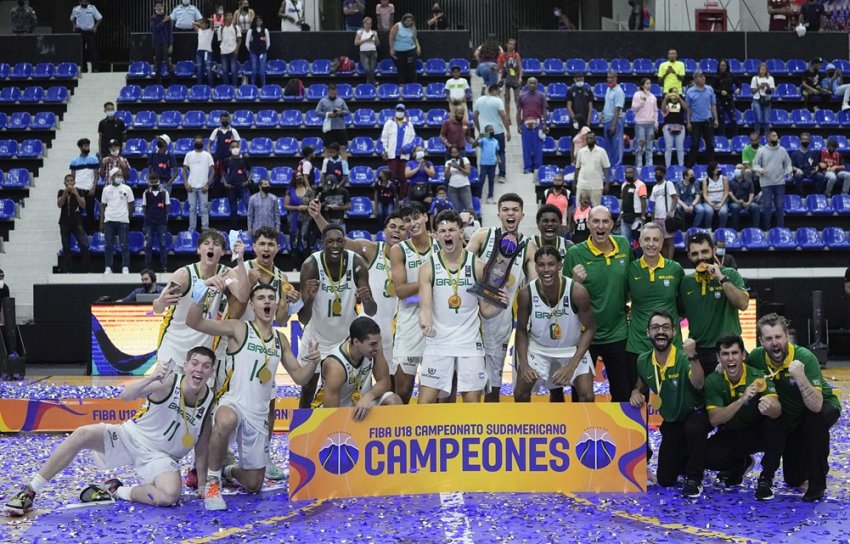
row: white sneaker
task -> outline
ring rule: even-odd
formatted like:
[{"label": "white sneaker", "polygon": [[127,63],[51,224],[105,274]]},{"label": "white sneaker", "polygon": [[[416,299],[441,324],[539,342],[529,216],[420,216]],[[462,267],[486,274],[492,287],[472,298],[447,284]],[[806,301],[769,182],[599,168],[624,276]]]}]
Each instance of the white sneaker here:
[{"label": "white sneaker", "polygon": [[104,275],[110,275],[112,272],[111,268],[107,267],[104,271]]},{"label": "white sneaker", "polygon": [[128,267],[123,267],[122,270],[122,274],[129,274],[129,270]]},{"label": "white sneaker", "polygon": [[488,197],[486,201],[487,204],[495,204],[497,203],[495,199],[492,197]]},{"label": "white sneaker", "polygon": [[846,103],[843,103],[841,109],[843,111],[849,109],[850,109],[850,104]]},{"label": "white sneaker", "polygon": [[226,510],[226,504],[221,494],[221,482],[214,478],[207,481],[204,491],[204,505],[206,510],[213,511]]},{"label": "white sneaker", "polygon": [[505,184],[506,183],[506,179],[505,176],[498,176],[497,178],[497,182],[501,184]]}]

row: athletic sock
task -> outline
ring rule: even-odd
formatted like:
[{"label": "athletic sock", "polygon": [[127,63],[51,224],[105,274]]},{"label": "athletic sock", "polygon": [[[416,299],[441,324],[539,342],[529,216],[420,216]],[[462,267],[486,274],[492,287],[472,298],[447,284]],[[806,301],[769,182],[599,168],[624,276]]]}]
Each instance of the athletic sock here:
[{"label": "athletic sock", "polygon": [[228,465],[223,468],[223,469],[222,473],[225,478],[232,478],[232,472],[236,465]]},{"label": "athletic sock", "polygon": [[207,478],[209,480],[214,478],[218,480],[220,482],[222,478],[222,470],[219,470],[215,471],[210,469],[208,469]]},{"label": "athletic sock", "polygon": [[29,486],[34,492],[38,493],[47,485],[48,481],[43,478],[40,474],[36,473],[36,474],[33,478],[29,484]]},{"label": "athletic sock", "polygon": [[119,486],[114,493],[114,497],[118,499],[122,500],[131,501],[131,493],[134,486]]}]

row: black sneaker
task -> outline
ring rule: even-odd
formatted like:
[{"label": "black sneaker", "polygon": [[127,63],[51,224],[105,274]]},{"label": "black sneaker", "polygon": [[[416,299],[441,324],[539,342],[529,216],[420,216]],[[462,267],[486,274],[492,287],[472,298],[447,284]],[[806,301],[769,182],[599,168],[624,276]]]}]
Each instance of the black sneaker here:
[{"label": "black sneaker", "polygon": [[682,491],[682,496],[685,498],[689,498],[693,499],[697,498],[701,495],[703,487],[702,487],[701,483],[694,480],[688,479],[686,482]]},{"label": "black sneaker", "polygon": [[114,495],[116,491],[119,487],[123,486],[123,484],[120,480],[116,478],[112,478],[105,481],[102,485],[103,488],[112,495]]},{"label": "black sneaker", "polygon": [[716,476],[716,481],[720,484],[726,486],[731,473],[729,472],[731,471],[719,471]]},{"label": "black sneaker", "polygon": [[818,501],[824,498],[825,492],[825,488],[814,488],[810,487],[803,496],[801,500],[808,502],[813,502]]},{"label": "black sneaker", "polygon": [[772,478],[764,477],[760,477],[758,480],[755,496],[756,500],[763,501],[768,501],[774,499],[774,493],[772,487],[773,483]]},{"label": "black sneaker", "polygon": [[101,502],[113,502],[114,499],[111,493],[104,487],[97,485],[89,485],[80,492],[80,501],[84,503]]},{"label": "black sneaker", "polygon": [[27,485],[13,497],[5,503],[5,511],[11,516],[22,516],[32,510],[35,492]]}]

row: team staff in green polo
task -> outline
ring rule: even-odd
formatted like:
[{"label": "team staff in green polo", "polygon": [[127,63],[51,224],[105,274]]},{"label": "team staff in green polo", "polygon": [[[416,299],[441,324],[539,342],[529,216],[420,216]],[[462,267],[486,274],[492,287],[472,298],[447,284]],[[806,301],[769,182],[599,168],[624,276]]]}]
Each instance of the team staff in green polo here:
[{"label": "team staff in green polo", "polygon": [[641,355],[637,362],[638,377],[630,396],[630,403],[637,408],[645,404],[645,395],[650,389],[655,395],[655,405],[663,420],[660,429],[662,437],[658,455],[657,483],[665,487],[675,485],[680,474],[685,473],[687,479],[681,495],[688,498],[700,497],[705,464],[706,438],[711,426],[705,411],[702,390],[704,383],[704,373],[696,355],[695,343],[689,338],[681,351],[672,344],[676,328],[671,314],[663,311],[652,312],[645,332],[652,343],[652,350]]},{"label": "team staff in green polo", "polygon": [[712,372],[717,365],[716,344],[719,338],[728,333],[742,334],[738,311],[747,309],[749,304],[749,295],[745,289],[744,281],[736,269],[719,266],[711,235],[704,232],[697,232],[688,239],[688,257],[696,269],[694,273],[685,276],[679,287],[679,307],[681,315],[688,318],[689,336],[695,340],[700,362],[706,375]]},{"label": "team staff in green polo", "polygon": [[631,247],[624,237],[611,234],[614,223],[610,210],[603,206],[595,206],[590,212],[588,222],[590,234],[587,240],[570,248],[567,252],[564,264],[564,275],[572,278],[585,286],[590,294],[592,307],[597,328],[590,351],[594,364],[600,356],[603,360],[613,402],[628,402],[634,381],[629,379],[630,372],[626,361],[625,352],[628,329],[626,315],[626,274],[633,255]]},{"label": "team staff in green polo", "polygon": [[829,383],[824,380],[817,357],[806,348],[790,343],[788,335],[788,324],[784,317],[771,313],[760,318],[757,324],[761,346],[752,351],[747,358],[747,364],[762,371],[774,381],[781,405],[788,433],[783,454],[783,467],[784,479],[789,486],[807,488],[802,500],[815,501],[823,498],[826,488],[826,475],[829,471],[830,429],[840,416],[840,404]]},{"label": "team staff in green polo", "polygon": [[708,375],[705,380],[704,393],[709,422],[719,430],[707,440],[706,468],[721,471],[719,478],[728,487],[740,485],[746,471],[752,462],[751,454],[763,451],[762,470],[758,480],[755,496],[756,500],[771,500],[773,496],[773,478],[778,467],[785,443],[785,425],[781,417],[782,410],[773,380],[761,371],[744,363],[746,355],[744,342],[740,335],[729,334],[719,338],[717,346],[717,359],[723,369],[722,373],[714,372]]}]

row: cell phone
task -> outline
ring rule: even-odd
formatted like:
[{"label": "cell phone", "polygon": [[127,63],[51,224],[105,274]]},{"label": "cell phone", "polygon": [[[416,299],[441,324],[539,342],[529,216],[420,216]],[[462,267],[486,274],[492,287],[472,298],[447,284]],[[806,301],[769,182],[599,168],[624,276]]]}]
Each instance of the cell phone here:
[{"label": "cell phone", "polygon": [[182,293],[182,285],[179,283],[172,280],[173,281],[170,281],[168,286],[167,289],[170,294],[178,294]]}]

